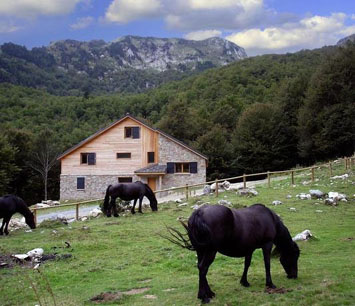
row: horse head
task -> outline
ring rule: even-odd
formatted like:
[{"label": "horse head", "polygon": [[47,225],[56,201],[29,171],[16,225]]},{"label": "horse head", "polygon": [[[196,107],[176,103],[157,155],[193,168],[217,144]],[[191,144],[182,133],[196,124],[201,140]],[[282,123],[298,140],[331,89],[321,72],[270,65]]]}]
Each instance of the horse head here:
[{"label": "horse head", "polygon": [[32,212],[26,216],[25,219],[26,224],[32,229],[35,229],[36,227],[34,215]]},{"label": "horse head", "polygon": [[158,203],[155,197],[151,199],[150,202],[150,206],[152,210],[153,211],[157,211],[158,209],[157,203],[158,205]]},{"label": "horse head", "polygon": [[292,244],[289,250],[280,253],[280,262],[282,265],[286,273],[288,278],[291,278],[296,279],[298,275],[298,259],[300,254],[300,250],[295,242],[292,242]]}]

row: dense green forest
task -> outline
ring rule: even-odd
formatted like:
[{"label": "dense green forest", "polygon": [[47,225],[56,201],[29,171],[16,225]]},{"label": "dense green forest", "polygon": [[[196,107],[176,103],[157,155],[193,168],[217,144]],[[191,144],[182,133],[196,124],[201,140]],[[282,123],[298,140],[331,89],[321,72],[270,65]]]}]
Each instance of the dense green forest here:
[{"label": "dense green forest", "polygon": [[[166,84],[156,89],[140,94],[93,96],[87,94],[80,96],[55,96],[43,91],[17,86],[7,83],[0,84],[0,194],[15,193],[32,202],[43,198],[43,184],[41,178],[32,166],[35,154],[46,146],[59,153],[121,117],[128,112],[151,125],[159,128],[207,155],[209,159],[208,178],[213,179],[260,171],[285,169],[300,164],[310,164],[316,161],[353,154],[355,139],[355,44],[350,44],[345,47],[327,47],[311,51],[307,50],[292,54],[259,56],[246,59],[224,67],[208,70],[197,76]],[[58,198],[60,166],[56,164],[49,173],[49,198]]]}]

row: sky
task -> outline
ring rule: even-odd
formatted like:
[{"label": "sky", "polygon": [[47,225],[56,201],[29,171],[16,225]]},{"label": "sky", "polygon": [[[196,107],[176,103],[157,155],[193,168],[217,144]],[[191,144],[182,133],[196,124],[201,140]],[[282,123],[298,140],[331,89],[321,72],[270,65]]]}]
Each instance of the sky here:
[{"label": "sky", "polygon": [[218,36],[231,41],[244,48],[249,56],[270,53],[280,53],[293,52],[303,49],[312,49],[335,44],[339,39],[355,33],[355,0],[350,0],[0,0],[0,44],[11,42],[30,48],[49,45],[51,42],[66,39],[85,41],[101,39],[109,43],[122,36],[129,35],[159,37],[173,37],[197,40]]}]

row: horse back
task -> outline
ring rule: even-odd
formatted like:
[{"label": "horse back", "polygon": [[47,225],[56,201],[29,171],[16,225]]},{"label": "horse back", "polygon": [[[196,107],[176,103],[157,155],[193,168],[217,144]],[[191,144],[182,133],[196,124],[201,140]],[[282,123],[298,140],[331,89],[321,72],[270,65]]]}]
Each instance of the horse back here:
[{"label": "horse back", "polygon": [[15,212],[16,214],[17,201],[17,197],[13,195],[6,195],[2,197],[0,197],[0,218],[1,218],[8,216],[12,216]]}]

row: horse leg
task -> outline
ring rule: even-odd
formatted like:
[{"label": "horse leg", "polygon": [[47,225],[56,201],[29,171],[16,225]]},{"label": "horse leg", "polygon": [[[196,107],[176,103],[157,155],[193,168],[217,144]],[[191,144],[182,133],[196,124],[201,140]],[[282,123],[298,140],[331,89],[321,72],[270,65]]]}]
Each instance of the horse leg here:
[{"label": "horse leg", "polygon": [[131,211],[132,214],[135,214],[135,208],[138,198],[136,199],[134,199],[134,203],[132,208]]},{"label": "horse leg", "polygon": [[206,275],[207,275],[209,267],[212,263],[214,260],[216,255],[216,251],[197,251],[198,258],[199,280],[199,285],[198,298],[202,300],[202,303],[209,303],[210,299],[214,297],[215,293],[210,289],[207,279]]},{"label": "horse leg", "polygon": [[116,198],[114,198],[112,208],[112,210],[114,217],[119,217],[116,204]]},{"label": "horse leg", "polygon": [[11,218],[11,216],[9,217],[4,218],[4,221],[2,222],[5,222],[5,227],[4,231],[5,235],[8,235],[9,234],[8,229],[9,222]]},{"label": "horse leg", "polygon": [[139,208],[138,212],[142,214],[143,213],[142,210],[142,205],[143,197],[140,197],[139,200]]},{"label": "horse leg", "polygon": [[272,288],[276,288],[276,287],[272,282],[270,270],[270,264],[271,252],[273,243],[272,242],[268,242],[270,243],[267,243],[262,247],[264,260],[265,269],[266,279],[266,287]]},{"label": "horse leg", "polygon": [[249,287],[250,285],[250,284],[247,280],[247,275],[249,267],[251,263],[252,255],[252,251],[251,253],[246,255],[245,257],[244,266],[244,271],[242,276],[240,282],[244,287]]},{"label": "horse leg", "polygon": [[3,230],[5,223],[5,218],[3,218],[2,227],[1,225],[0,231],[0,235],[3,235]]},{"label": "horse leg", "polygon": [[116,198],[113,198],[111,195],[111,198],[109,206],[107,212],[107,217],[111,217],[112,213],[112,210],[115,205]]}]

